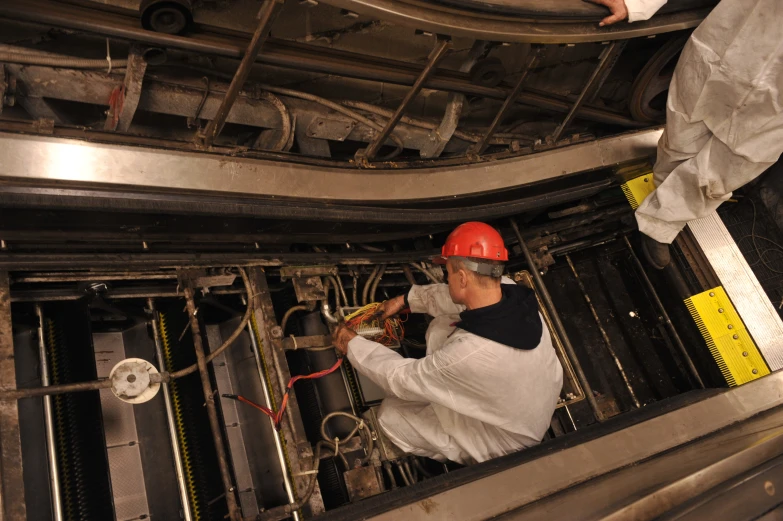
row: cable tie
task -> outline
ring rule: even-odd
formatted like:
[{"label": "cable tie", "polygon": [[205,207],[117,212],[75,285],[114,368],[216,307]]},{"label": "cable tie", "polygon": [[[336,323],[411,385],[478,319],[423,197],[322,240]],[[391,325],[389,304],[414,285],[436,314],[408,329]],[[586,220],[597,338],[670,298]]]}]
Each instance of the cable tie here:
[{"label": "cable tie", "polygon": [[112,70],[112,63],[110,53],[110,47],[109,38],[106,38],[106,59],[108,63],[108,69],[107,74],[110,74]]},{"label": "cable tie", "polygon": [[358,429],[361,430],[365,428],[365,423],[363,419],[359,422],[358,427]]},{"label": "cable tie", "polygon": [[297,473],[292,474],[296,477],[304,476],[309,475],[317,474],[318,472],[318,470],[310,470],[306,471],[302,471]]},{"label": "cable tie", "polygon": [[297,350],[298,348],[298,347],[295,335],[293,334],[291,334],[290,337],[292,339],[294,346],[294,350]]},{"label": "cable tie", "polygon": [[339,437],[335,437],[334,439],[335,449],[335,455],[336,457],[339,453],[339,445],[340,441]]}]

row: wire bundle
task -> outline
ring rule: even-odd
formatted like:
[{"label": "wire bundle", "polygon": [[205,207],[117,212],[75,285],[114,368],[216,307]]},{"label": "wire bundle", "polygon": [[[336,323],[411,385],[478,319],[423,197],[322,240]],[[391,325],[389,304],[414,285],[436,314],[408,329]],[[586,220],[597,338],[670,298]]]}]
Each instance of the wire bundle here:
[{"label": "wire bundle", "polygon": [[404,329],[403,325],[404,321],[397,318],[389,318],[381,320],[383,309],[381,303],[371,303],[346,316],[345,320],[346,326],[355,331],[361,336],[369,338],[377,342],[387,346],[399,346],[404,337]]}]

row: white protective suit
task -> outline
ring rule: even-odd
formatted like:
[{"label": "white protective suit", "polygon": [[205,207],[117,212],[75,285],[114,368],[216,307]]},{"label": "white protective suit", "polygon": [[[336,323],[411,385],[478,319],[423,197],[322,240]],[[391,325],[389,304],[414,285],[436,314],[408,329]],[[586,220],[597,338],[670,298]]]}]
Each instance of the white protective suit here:
[{"label": "white protective suit", "polygon": [[[657,159],[654,169],[654,181],[657,188],[638,208],[636,215],[640,231],[662,243],[671,243],[687,222],[709,215],[738,188],[757,177],[777,160],[783,151],[783,0],[722,0],[694,32],[686,44],[675,70],[668,95],[666,128],[659,142]],[[625,0],[632,21],[649,19],[666,1],[659,0]]]},{"label": "white protective suit", "polygon": [[[427,313],[433,317],[426,334],[427,354],[423,359],[409,359],[378,343],[357,336],[348,343],[348,358],[355,368],[383,388],[387,395],[380,408],[379,421],[382,429],[392,442],[406,452],[443,461],[450,460],[464,464],[480,462],[538,444],[548,429],[562,386],[562,369],[545,324],[539,344],[532,350],[519,350],[487,339],[455,327],[465,307],[452,303],[447,284],[413,286],[407,297],[412,312]],[[502,282],[514,284],[509,278]]]}]

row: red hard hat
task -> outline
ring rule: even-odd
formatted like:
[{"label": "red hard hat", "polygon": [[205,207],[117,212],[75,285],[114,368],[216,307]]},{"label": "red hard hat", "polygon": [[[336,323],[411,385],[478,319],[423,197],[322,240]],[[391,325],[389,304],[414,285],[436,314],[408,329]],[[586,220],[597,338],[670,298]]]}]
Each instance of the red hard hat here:
[{"label": "red hard hat", "polygon": [[445,262],[448,257],[456,256],[508,262],[508,253],[501,235],[492,227],[482,222],[467,222],[454,229],[448,237],[442,249],[441,262]]}]

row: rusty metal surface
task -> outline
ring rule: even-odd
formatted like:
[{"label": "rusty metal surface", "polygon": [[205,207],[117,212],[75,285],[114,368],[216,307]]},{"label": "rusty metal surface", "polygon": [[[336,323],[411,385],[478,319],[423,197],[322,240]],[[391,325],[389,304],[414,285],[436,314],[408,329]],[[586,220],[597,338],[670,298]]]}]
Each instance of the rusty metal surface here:
[{"label": "rusty metal surface", "polygon": [[[18,405],[16,400],[0,401],[0,520],[5,521],[25,521],[26,512],[21,443],[19,425]],[[16,375],[11,313],[10,291],[8,273],[0,269],[0,390],[16,389]]]},{"label": "rusty metal surface", "polygon": [[373,466],[368,466],[364,467],[359,467],[348,471],[343,474],[350,501],[353,502],[380,494],[383,490],[381,483],[379,483],[378,476]]},{"label": "rusty metal surface", "polygon": [[298,303],[299,302],[324,300],[326,297],[326,292],[321,277],[317,276],[312,276],[310,277],[294,277],[292,280]]},{"label": "rusty metal surface", "polygon": [[[282,331],[277,323],[265,273],[259,266],[247,269],[255,301],[253,323],[257,335],[265,369],[268,375],[275,409],[279,406],[285,387],[291,376],[282,342]],[[295,394],[291,393],[281,427],[281,431],[285,441],[285,450],[291,472],[294,476],[294,484],[297,497],[301,497],[307,489],[311,476],[298,474],[313,469],[313,452],[312,447],[305,434],[304,427]],[[325,511],[318,483],[308,502],[311,516]]]},{"label": "rusty metal surface", "polygon": [[194,300],[194,291],[189,282],[184,288],[185,295],[190,323],[190,328],[196,353],[198,372],[200,376],[211,431],[214,443],[228,510],[231,521],[240,521],[242,517],[235,492],[236,488],[233,483],[221,426],[219,420],[209,373],[200,329],[200,325]]}]

